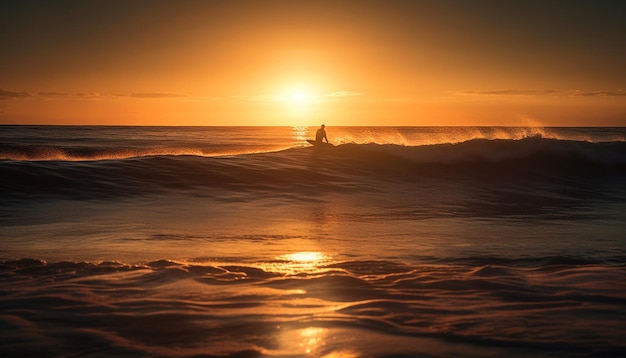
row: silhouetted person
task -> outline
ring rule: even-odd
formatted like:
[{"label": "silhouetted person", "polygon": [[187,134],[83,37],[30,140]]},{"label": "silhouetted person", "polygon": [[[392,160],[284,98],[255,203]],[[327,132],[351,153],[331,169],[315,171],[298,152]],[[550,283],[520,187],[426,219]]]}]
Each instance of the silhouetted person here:
[{"label": "silhouetted person", "polygon": [[322,143],[323,141],[324,138],[328,144],[328,140],[325,129],[325,125],[323,123],[320,128],[317,130],[316,135],[316,142],[318,143]]}]

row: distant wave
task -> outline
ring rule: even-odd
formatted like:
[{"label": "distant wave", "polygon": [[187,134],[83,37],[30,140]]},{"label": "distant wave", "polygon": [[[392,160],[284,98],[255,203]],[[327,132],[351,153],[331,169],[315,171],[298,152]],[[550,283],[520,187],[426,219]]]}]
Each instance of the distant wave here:
[{"label": "distant wave", "polygon": [[366,152],[384,154],[418,163],[448,164],[463,163],[493,163],[524,159],[551,160],[558,158],[563,159],[568,158],[576,160],[594,162],[600,164],[626,164],[626,142],[609,142],[593,143],[582,141],[561,140],[538,137],[530,137],[518,140],[494,139],[475,139],[460,143],[452,144],[442,144],[415,146],[405,146],[390,144],[347,144],[337,147],[337,153],[343,154],[365,155]]},{"label": "distant wave", "polygon": [[370,143],[383,144],[394,144],[406,146],[413,146],[447,144],[456,144],[478,139],[491,140],[522,140],[528,138],[542,138],[569,141],[581,141],[594,143],[609,142],[626,142],[626,137],[623,132],[623,128],[583,128],[505,127],[379,127],[360,127],[347,130],[345,128],[333,129],[333,142],[340,144],[366,144]]},{"label": "distant wave", "polygon": [[[595,143],[586,141],[562,140],[542,137],[537,135],[520,139],[472,139],[464,142],[411,146],[398,144],[358,143],[347,143],[338,145],[326,154],[349,155],[362,155],[376,153],[381,153],[422,163],[496,162],[504,160],[546,156],[577,157],[600,163],[626,164],[626,142],[620,141]],[[265,153],[309,147],[303,144],[291,148],[264,146],[207,148],[193,147],[152,147],[143,148],[121,147],[67,147],[51,145],[0,145],[0,160],[27,161],[85,161],[114,160],[162,156],[193,156],[210,157],[244,155]]]},{"label": "distant wave", "polygon": [[0,145],[0,160],[33,161],[83,161],[114,160],[147,157],[164,156],[184,156],[182,155],[208,157],[249,154],[280,150],[285,148],[276,148],[268,146],[258,146],[246,148],[227,148],[229,147],[207,149],[198,147],[164,147],[164,146],[148,148],[116,147],[67,147],[52,145]]}]

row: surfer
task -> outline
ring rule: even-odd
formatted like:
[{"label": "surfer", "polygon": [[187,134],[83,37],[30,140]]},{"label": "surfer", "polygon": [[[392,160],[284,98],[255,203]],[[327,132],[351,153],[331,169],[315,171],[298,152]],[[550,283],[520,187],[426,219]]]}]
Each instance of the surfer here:
[{"label": "surfer", "polygon": [[323,123],[320,128],[317,130],[316,135],[316,143],[323,143],[323,139],[327,140],[326,141],[327,144],[328,142],[328,140],[327,135],[325,130],[325,126]]}]

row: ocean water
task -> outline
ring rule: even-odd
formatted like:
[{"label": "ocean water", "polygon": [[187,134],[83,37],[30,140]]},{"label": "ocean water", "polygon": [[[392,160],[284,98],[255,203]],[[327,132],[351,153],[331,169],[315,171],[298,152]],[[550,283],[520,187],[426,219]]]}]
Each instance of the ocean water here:
[{"label": "ocean water", "polygon": [[326,127],[332,147],[317,148],[306,143],[317,127],[142,127],[0,126],[0,356],[311,357],[626,357],[626,128],[391,127]]}]

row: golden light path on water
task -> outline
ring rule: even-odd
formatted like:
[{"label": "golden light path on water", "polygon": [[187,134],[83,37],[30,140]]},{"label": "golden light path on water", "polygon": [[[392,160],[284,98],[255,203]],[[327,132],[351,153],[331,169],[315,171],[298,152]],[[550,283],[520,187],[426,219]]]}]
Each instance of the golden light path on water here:
[{"label": "golden light path on water", "polygon": [[332,263],[333,261],[331,256],[321,252],[311,251],[303,251],[276,256],[274,261],[264,264],[263,269],[267,271],[292,275],[300,273],[306,273],[308,274],[325,271],[324,267]]},{"label": "golden light path on water", "polygon": [[[266,261],[260,261],[252,265],[266,272],[277,274],[277,280],[287,279],[300,280],[305,287],[293,288],[283,287],[276,290],[283,291],[276,296],[277,291],[260,290],[253,284],[249,292],[263,295],[274,296],[275,301],[267,301],[263,307],[256,307],[253,314],[271,313],[275,315],[279,312],[298,318],[294,320],[289,319],[282,322],[277,322],[276,329],[276,340],[278,344],[270,349],[258,347],[261,352],[268,355],[331,358],[356,358],[362,356],[357,353],[343,348],[338,349],[331,346],[338,340],[353,343],[352,336],[344,330],[316,326],[307,324],[312,315],[328,315],[344,307],[345,303],[326,301],[320,298],[308,297],[306,287],[311,277],[321,277],[325,273],[336,269],[331,266],[337,262],[330,254],[314,250],[309,251],[299,251],[276,255]],[[203,262],[203,264],[209,264],[218,266],[232,264],[227,262]],[[198,260],[192,262],[198,265]]]},{"label": "golden light path on water", "polygon": [[[328,266],[334,262],[332,256],[319,251],[300,251],[276,256],[274,261],[263,266],[264,270],[281,273],[288,275],[311,274],[321,273],[328,270]],[[328,341],[333,339],[331,329],[320,327],[306,327],[306,328],[286,330],[282,332],[279,340],[281,353],[296,354],[304,354],[308,356],[318,356]],[[347,350],[335,351],[319,356],[325,358],[356,358],[358,355]]]},{"label": "golden light path on water", "polygon": [[333,358],[356,358],[360,355],[346,349],[336,350],[325,354],[321,352],[327,342],[333,338],[329,329],[317,327],[309,327],[307,328],[285,332],[281,337],[282,352],[289,354],[305,355],[310,357]]},{"label": "golden light path on water", "polygon": [[307,126],[293,126],[292,129],[292,138],[296,143],[300,144],[304,142],[307,138],[308,133],[309,131],[309,127]]}]

